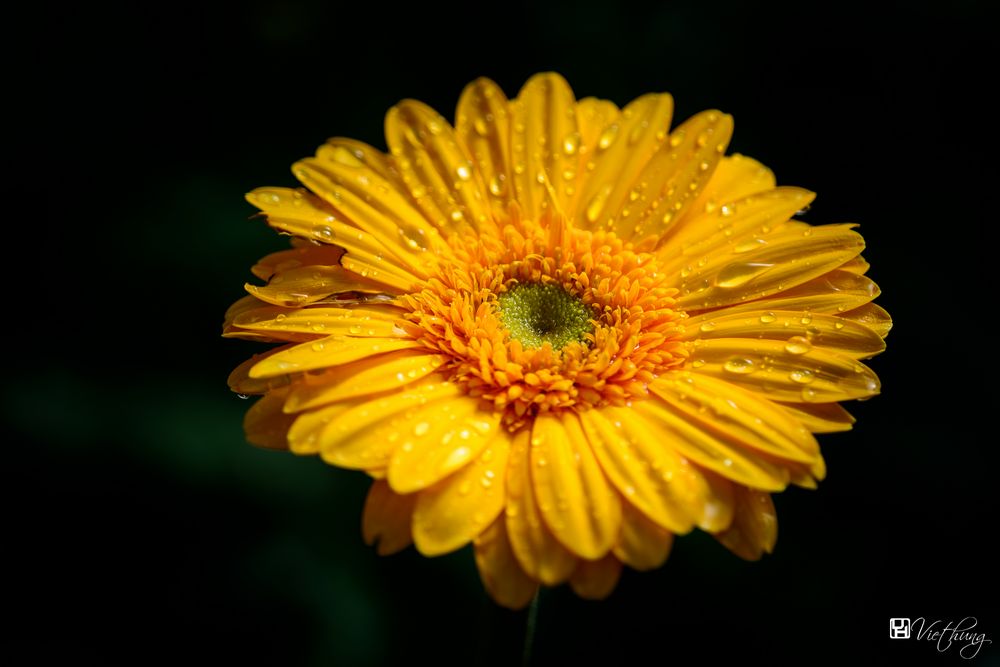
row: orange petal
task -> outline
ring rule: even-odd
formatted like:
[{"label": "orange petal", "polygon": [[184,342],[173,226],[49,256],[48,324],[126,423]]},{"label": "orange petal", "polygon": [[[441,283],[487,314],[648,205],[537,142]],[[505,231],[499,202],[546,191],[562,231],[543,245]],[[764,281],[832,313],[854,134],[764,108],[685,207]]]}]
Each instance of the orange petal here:
[{"label": "orange petal", "polygon": [[432,373],[446,361],[441,355],[428,354],[412,350],[401,350],[366,358],[355,362],[334,367],[319,375],[306,375],[297,380],[285,405],[285,411],[294,412],[354,397],[374,394],[399,388],[419,380]]},{"label": "orange petal", "polygon": [[773,503],[769,494],[743,487],[737,487],[736,512],[732,526],[727,530],[714,535],[720,542],[736,555],[746,560],[757,560],[765,553],[772,553],[777,537],[777,519]]},{"label": "orange petal", "polygon": [[413,530],[415,545],[422,554],[429,556],[444,554],[464,546],[491,525],[504,508],[506,468],[510,449],[510,435],[504,431],[499,431],[477,458],[454,474],[420,493],[414,513]]},{"label": "orange petal", "polygon": [[397,291],[395,288],[350,272],[340,266],[308,266],[289,270],[275,275],[266,286],[244,285],[247,292],[261,300],[274,305],[292,307],[304,306],[322,300],[335,294],[346,292],[360,292],[373,294]]},{"label": "orange petal", "polygon": [[399,316],[403,312],[393,307],[363,306],[330,307],[316,306],[294,310],[262,304],[258,301],[259,306],[236,315],[233,319],[233,325],[239,328],[274,335],[281,335],[285,333],[308,334],[317,337],[334,334],[353,337],[404,338],[409,335],[395,323],[403,321]]},{"label": "orange petal", "polygon": [[251,272],[257,277],[265,281],[269,279],[276,273],[303,266],[314,265],[330,266],[337,265],[344,252],[341,247],[325,245],[310,245],[272,253],[262,258],[251,268]]},{"label": "orange petal", "polygon": [[368,399],[360,398],[324,406],[320,408],[291,415],[295,420],[288,432],[289,449],[296,454],[305,455],[318,454],[321,450],[322,434],[329,424],[346,412]]},{"label": "orange petal", "polygon": [[478,171],[459,143],[451,126],[441,115],[423,103],[413,100],[405,100],[389,110],[385,119],[385,136],[397,170],[411,195],[426,217],[446,234],[469,229],[477,230],[489,221],[490,215],[485,186]]},{"label": "orange petal", "polygon": [[477,399],[463,396],[444,400],[416,412],[402,427],[401,442],[392,454],[388,470],[388,480],[394,490],[404,493],[424,489],[468,465],[496,436],[501,415],[481,410]]},{"label": "orange petal", "polygon": [[529,429],[524,429],[515,434],[512,443],[507,478],[506,529],[515,555],[522,568],[532,578],[548,586],[554,586],[567,580],[575,567],[576,558],[558,542],[544,523],[533,491],[530,474]]},{"label": "orange petal", "polygon": [[698,216],[715,211],[722,204],[737,201],[748,196],[772,190],[776,187],[776,181],[772,171],[753,158],[738,154],[723,156],[701,194],[689,208],[682,221],[678,222],[678,229],[693,224]]},{"label": "orange petal", "polygon": [[538,584],[522,570],[512,551],[504,520],[501,516],[490,527],[475,540],[475,560],[484,586],[494,601],[501,606],[515,610],[522,609],[529,604],[537,592]]},{"label": "orange petal", "polygon": [[230,389],[234,392],[245,395],[263,394],[273,389],[285,386],[289,381],[287,377],[260,379],[249,378],[249,370],[262,360],[285,348],[277,348],[261,354],[257,354],[243,362],[232,371],[227,381]]},{"label": "orange petal", "polygon": [[[565,212],[572,195],[566,191],[573,183],[579,160],[578,152],[579,132],[577,125],[574,94],[565,80],[560,75],[550,72],[535,75],[527,81],[512,104],[511,160],[513,165],[514,193],[526,218],[538,220],[554,198],[558,210]],[[570,172],[571,178],[563,177]]]},{"label": "orange petal", "polygon": [[410,528],[414,504],[416,499],[414,495],[401,495],[393,492],[385,481],[375,480],[371,486],[364,507],[362,521],[362,532],[365,543],[370,546],[375,545],[378,555],[389,555],[405,549],[412,542]]},{"label": "orange petal", "polygon": [[561,415],[542,414],[534,420],[531,438],[531,473],[533,487],[543,519],[557,539],[572,552],[583,558],[596,559],[606,555],[616,542],[621,522],[621,504],[618,496],[609,484],[574,413],[565,413]]},{"label": "orange petal", "polygon": [[598,600],[606,598],[614,589],[620,577],[622,567],[621,562],[611,553],[598,560],[581,560],[570,579],[570,585],[577,595],[585,599]]},{"label": "orange petal", "polygon": [[852,321],[860,324],[874,332],[880,337],[885,338],[888,334],[892,326],[892,321],[890,315],[882,308],[876,304],[869,303],[857,308],[844,312],[840,315],[843,319]]},{"label": "orange petal", "polygon": [[622,530],[618,541],[613,550],[615,556],[625,564],[637,570],[644,571],[660,567],[668,558],[674,539],[674,535],[647,518],[627,501],[622,504],[623,511]]},{"label": "orange petal", "polygon": [[286,414],[281,410],[287,393],[287,388],[270,392],[254,403],[247,412],[244,418],[244,429],[248,442],[266,448],[284,450],[289,449],[287,433],[295,417]]}]

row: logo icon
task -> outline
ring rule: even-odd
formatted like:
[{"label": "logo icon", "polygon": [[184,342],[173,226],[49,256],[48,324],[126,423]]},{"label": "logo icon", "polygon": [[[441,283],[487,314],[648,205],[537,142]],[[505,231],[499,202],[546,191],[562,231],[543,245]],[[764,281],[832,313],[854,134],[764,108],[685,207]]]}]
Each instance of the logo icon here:
[{"label": "logo icon", "polygon": [[890,631],[889,636],[893,639],[910,639],[910,628],[911,624],[909,618],[890,618]]}]

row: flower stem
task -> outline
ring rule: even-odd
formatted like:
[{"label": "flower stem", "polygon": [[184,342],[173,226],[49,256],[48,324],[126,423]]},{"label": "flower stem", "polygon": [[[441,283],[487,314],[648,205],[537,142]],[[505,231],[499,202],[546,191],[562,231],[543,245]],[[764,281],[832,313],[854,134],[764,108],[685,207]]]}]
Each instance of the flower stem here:
[{"label": "flower stem", "polygon": [[522,657],[522,667],[529,667],[531,663],[537,620],[541,589],[536,592],[530,604],[527,615]]}]

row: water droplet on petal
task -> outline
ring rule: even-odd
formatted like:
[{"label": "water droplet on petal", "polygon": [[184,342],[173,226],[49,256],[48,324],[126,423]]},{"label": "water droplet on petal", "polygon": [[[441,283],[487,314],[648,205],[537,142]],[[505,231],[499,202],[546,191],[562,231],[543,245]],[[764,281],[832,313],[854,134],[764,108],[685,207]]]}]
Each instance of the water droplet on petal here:
[{"label": "water droplet on petal", "polygon": [[794,382],[801,384],[808,384],[813,382],[815,378],[812,372],[806,369],[794,370],[789,374],[789,378]]},{"label": "water droplet on petal", "polygon": [[725,371],[736,374],[748,374],[754,372],[755,368],[754,362],[749,359],[741,357],[733,357],[725,362],[723,366]]},{"label": "water droplet on petal", "polygon": [[784,348],[786,352],[796,355],[800,355],[808,352],[813,348],[812,344],[808,339],[801,336],[794,336],[788,340]]}]

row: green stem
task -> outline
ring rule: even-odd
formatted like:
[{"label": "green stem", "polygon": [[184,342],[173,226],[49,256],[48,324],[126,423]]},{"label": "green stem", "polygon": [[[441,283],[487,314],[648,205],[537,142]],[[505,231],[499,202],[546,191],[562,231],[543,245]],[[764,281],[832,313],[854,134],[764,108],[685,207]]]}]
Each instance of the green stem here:
[{"label": "green stem", "polygon": [[536,629],[538,612],[541,588],[536,592],[529,607],[526,622],[526,627],[524,639],[524,644],[522,656],[522,667],[530,667]]}]

